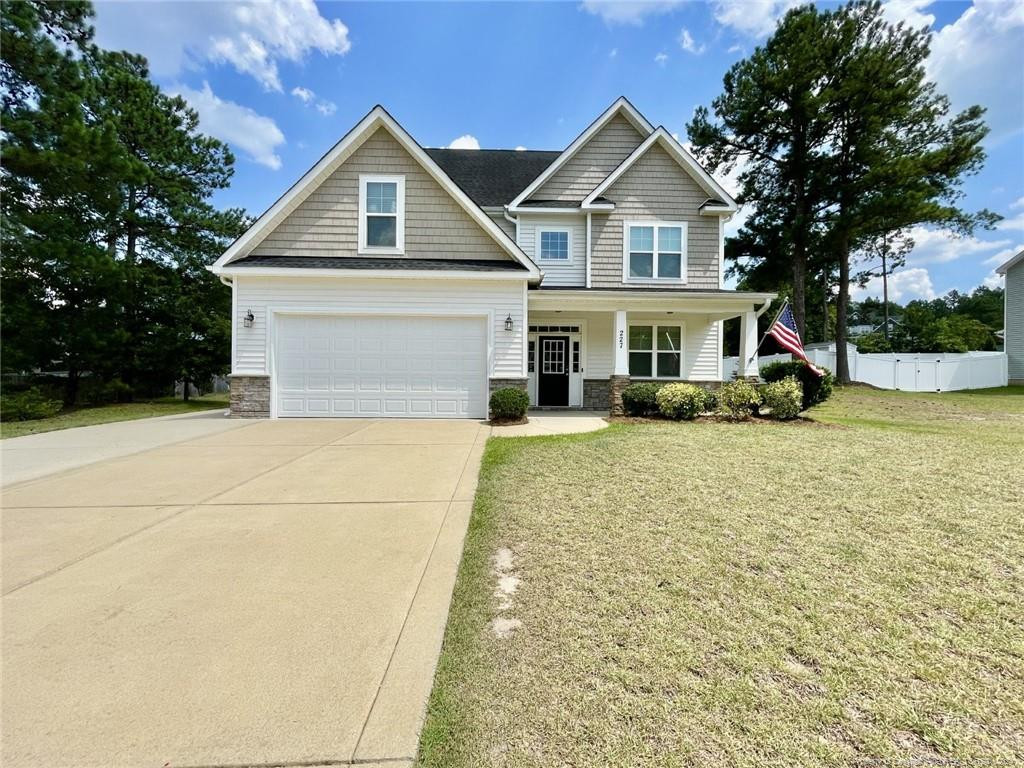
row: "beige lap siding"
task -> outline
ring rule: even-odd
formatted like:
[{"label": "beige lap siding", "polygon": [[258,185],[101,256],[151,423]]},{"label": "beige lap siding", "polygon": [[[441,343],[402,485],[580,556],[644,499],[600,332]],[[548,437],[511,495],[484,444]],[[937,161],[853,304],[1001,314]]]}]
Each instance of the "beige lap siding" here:
[{"label": "beige lap siding", "polygon": [[719,289],[719,225],[717,217],[700,215],[699,208],[709,195],[656,143],[609,188],[605,195],[616,204],[615,210],[607,215],[595,213],[592,217],[592,253],[591,278],[593,287],[606,287],[623,285],[623,263],[624,221],[683,221],[687,223],[687,287],[706,289]]},{"label": "beige lap siding", "polygon": [[613,118],[581,148],[546,182],[532,195],[531,199],[580,202],[646,138],[620,114]]},{"label": "beige lap siding", "polygon": [[[296,278],[242,277],[236,277],[233,374],[269,373],[268,316],[272,310],[359,314],[409,314],[459,315],[492,313],[492,362],[488,370],[489,377],[521,377],[523,373],[523,342],[525,333],[523,311],[524,281],[510,280],[398,279]],[[254,316],[253,327],[245,328],[241,318],[251,309]],[[510,314],[513,319],[513,332],[505,331],[505,320]]]},{"label": "beige lap siding", "polygon": [[371,136],[335,171],[291,213],[251,252],[255,255],[323,256],[357,256],[359,186],[359,174],[405,175],[405,256],[411,258],[464,258],[504,260],[510,258],[497,244],[385,129],[380,128]]}]

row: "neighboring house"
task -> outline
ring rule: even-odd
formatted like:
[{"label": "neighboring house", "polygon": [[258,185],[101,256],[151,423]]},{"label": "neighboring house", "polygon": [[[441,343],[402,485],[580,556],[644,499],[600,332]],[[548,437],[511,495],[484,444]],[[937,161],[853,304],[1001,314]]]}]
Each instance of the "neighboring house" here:
[{"label": "neighboring house", "polygon": [[1004,328],[1003,333],[1004,347],[1007,358],[1008,379],[1010,384],[1024,385],[1024,249],[1006,262],[997,268],[996,272],[1005,276],[1004,308]]},{"label": "neighboring house", "polygon": [[375,107],[210,267],[233,291],[231,410],[237,416],[487,417],[488,392],[507,385],[528,390],[532,405],[621,410],[621,390],[632,380],[660,379],[710,383],[722,380],[722,322],[741,317],[741,375],[757,376],[757,320],[775,294],[726,291],[723,282],[723,227],[737,209],[735,201],[664,128],[656,128],[625,99],[619,99],[562,152],[424,149],[381,107]]}]

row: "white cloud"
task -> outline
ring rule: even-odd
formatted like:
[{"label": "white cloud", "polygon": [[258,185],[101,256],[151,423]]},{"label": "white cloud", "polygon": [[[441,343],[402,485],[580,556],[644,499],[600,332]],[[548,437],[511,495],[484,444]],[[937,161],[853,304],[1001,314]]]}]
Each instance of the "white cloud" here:
[{"label": "white cloud", "polygon": [[912,29],[918,29],[922,27],[931,27],[935,20],[935,16],[930,13],[923,13],[924,9],[931,5],[935,0],[890,0],[882,5],[883,16],[891,23],[897,23],[902,22]]},{"label": "white cloud", "polygon": [[136,3],[102,2],[98,4],[96,21],[97,41],[103,47],[129,50],[144,54],[149,60],[152,73],[158,77],[176,77],[186,70],[201,69],[206,62],[228,63],[241,73],[252,76],[268,90],[283,92],[278,66],[279,61],[300,63],[314,50],[324,55],[344,55],[351,47],[348,28],[339,20],[324,19],[313,0],[270,0],[250,2],[190,3],[185,7],[178,3]]},{"label": "white cloud", "polygon": [[1024,243],[1018,243],[1018,244],[1001,250],[988,258],[984,262],[985,265],[990,265],[994,267],[998,267],[1023,250],[1024,250]]},{"label": "white cloud", "polygon": [[[928,269],[918,267],[901,270],[888,276],[888,292],[890,301],[899,302],[904,302],[916,299],[932,300],[937,296]],[[883,286],[881,277],[874,277],[863,288],[856,286],[851,286],[851,298],[856,301],[861,301],[868,297],[881,298],[883,294]]]},{"label": "white cloud", "polygon": [[208,83],[204,82],[202,90],[196,91],[186,86],[178,85],[169,89],[171,93],[180,95],[198,112],[200,119],[200,130],[226,142],[234,148],[240,149],[254,161],[276,170],[281,167],[281,159],[276,153],[277,146],[285,144],[285,137],[273,120],[237,103],[219,98],[212,91]]},{"label": "white cloud", "polygon": [[612,48],[609,52],[608,56],[610,57],[608,58],[616,58],[618,54],[618,48]]},{"label": "white cloud", "polygon": [[987,108],[986,121],[992,130],[992,140],[997,141],[1019,133],[1024,127],[1024,49],[1024,3],[993,0],[977,0],[957,20],[935,33],[927,69],[929,76],[939,85],[939,90],[949,96],[955,109],[960,110],[975,103]]},{"label": "white cloud", "polygon": [[307,104],[311,102],[315,95],[313,91],[307,88],[299,86],[295,86],[291,91],[291,95],[298,97],[302,102]]},{"label": "white cloud", "polygon": [[779,19],[791,8],[800,4],[800,0],[714,0],[712,5],[715,19],[720,24],[748,37],[757,38],[765,37],[772,33]]},{"label": "white cloud", "polygon": [[663,52],[659,52],[654,58],[655,63],[656,63],[660,66],[665,66],[669,58],[667,54]]},{"label": "white cloud", "polygon": [[587,12],[600,17],[608,24],[625,24],[637,26],[641,25],[645,18],[669,12],[682,4],[682,0],[583,0],[581,8]]},{"label": "white cloud", "polygon": [[526,151],[527,147],[520,145],[515,147],[515,151]]},{"label": "white cloud", "polygon": [[447,147],[451,149],[461,149],[478,150],[480,147],[478,140],[473,136],[469,134],[465,134],[453,140]]},{"label": "white cloud", "polygon": [[1010,204],[1009,209],[1019,211],[1018,213],[1006,217],[997,225],[997,229],[1015,231],[1024,230],[1024,197],[1020,197],[1014,202]]},{"label": "white cloud", "polygon": [[325,100],[321,100],[316,105],[316,110],[321,114],[325,116],[332,116],[336,111],[337,107],[335,103]]},{"label": "white cloud", "polygon": [[985,241],[974,237],[959,237],[945,230],[927,228],[923,226],[914,226],[908,233],[915,245],[907,257],[907,264],[913,266],[947,263],[968,256],[978,256],[1008,246],[1011,241],[1006,239]]},{"label": "white cloud", "polygon": [[1003,288],[1004,276],[997,273],[994,270],[982,280],[983,285],[991,289]]},{"label": "white cloud", "polygon": [[697,45],[688,29],[682,28],[678,38],[680,47],[685,51],[695,55],[700,55],[707,49],[704,44]]}]

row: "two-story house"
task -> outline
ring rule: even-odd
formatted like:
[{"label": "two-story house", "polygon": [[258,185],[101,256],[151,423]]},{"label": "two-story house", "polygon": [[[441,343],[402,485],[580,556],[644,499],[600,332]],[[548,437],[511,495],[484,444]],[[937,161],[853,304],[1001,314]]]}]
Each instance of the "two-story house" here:
[{"label": "two-story house", "polygon": [[620,410],[622,389],[631,381],[651,379],[710,383],[722,380],[722,322],[741,317],[741,375],[756,375],[757,319],[774,295],[726,290],[723,283],[724,223],[738,210],[734,200],[663,127],[656,128],[624,98],[617,100],[563,151],[423,149],[382,107],[375,107],[236,241],[211,268],[232,290],[231,410],[237,416],[485,418],[489,392],[504,385],[525,388],[535,406]]}]

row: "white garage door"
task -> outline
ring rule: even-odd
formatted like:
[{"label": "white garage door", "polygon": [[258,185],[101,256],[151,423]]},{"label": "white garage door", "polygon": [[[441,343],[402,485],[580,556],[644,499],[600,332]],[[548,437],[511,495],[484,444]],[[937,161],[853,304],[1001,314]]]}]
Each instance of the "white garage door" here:
[{"label": "white garage door", "polygon": [[303,417],[373,417],[482,418],[486,417],[486,326],[484,318],[381,316],[281,316],[275,320],[276,351],[275,372],[277,415]]}]

